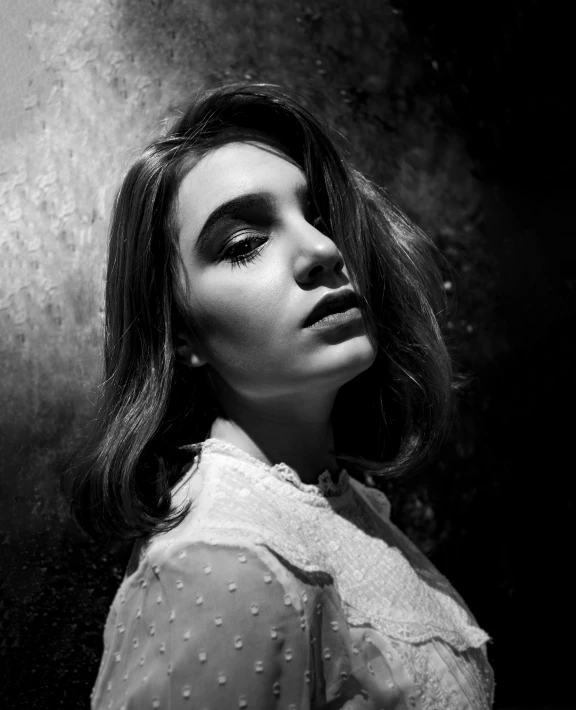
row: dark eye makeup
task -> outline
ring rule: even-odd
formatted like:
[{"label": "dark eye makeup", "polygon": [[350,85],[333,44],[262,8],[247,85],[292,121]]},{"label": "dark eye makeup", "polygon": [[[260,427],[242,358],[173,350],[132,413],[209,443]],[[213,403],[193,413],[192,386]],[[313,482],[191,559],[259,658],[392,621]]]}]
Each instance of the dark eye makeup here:
[{"label": "dark eye makeup", "polygon": [[233,267],[254,261],[260,254],[265,244],[268,240],[268,236],[261,233],[249,230],[244,230],[234,236],[240,236],[240,238],[232,242],[224,251],[222,255],[222,260],[228,261]]},{"label": "dark eye makeup", "polygon": [[[241,196],[219,206],[210,216],[206,222],[197,241],[197,247],[201,252],[207,250],[219,262],[228,262],[233,266],[247,264],[255,260],[261,253],[268,240],[277,217],[273,196],[265,193],[256,193]],[[319,231],[326,233],[324,223],[315,206],[311,196],[306,186],[297,188],[297,196],[305,219]],[[229,239],[220,241],[218,235],[229,236]],[[219,242],[220,246],[214,254],[214,244]]]}]

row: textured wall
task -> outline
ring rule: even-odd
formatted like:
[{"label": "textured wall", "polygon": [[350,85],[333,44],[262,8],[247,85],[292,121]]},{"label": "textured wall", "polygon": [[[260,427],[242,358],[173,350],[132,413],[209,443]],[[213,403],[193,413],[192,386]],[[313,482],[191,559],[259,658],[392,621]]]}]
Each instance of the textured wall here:
[{"label": "textured wall", "polygon": [[[370,149],[382,141],[382,132],[374,122],[365,121],[360,140],[349,92],[352,86],[362,92],[364,110],[381,115],[394,52],[388,36],[398,23],[387,3],[325,3],[321,9],[261,0],[248,3],[201,0],[149,1],[121,0],[3,0],[0,27],[1,76],[0,247],[0,362],[1,492],[2,508],[3,630],[1,644],[8,673],[2,692],[13,708],[39,706],[84,707],[101,651],[102,622],[124,562],[123,549],[116,552],[88,545],[69,524],[58,491],[58,473],[64,465],[78,427],[88,420],[99,373],[99,347],[107,222],[114,190],[132,152],[156,132],[166,108],[202,87],[229,80],[250,79],[280,83],[304,93],[358,148],[366,166],[380,176],[392,176],[394,162],[388,153]],[[415,181],[413,156],[406,164],[403,185]]]},{"label": "textured wall", "polygon": [[[95,378],[107,216],[114,188],[132,150],[153,134],[166,107],[202,86],[227,79],[252,78],[284,84],[313,99],[358,149],[361,165],[380,178],[395,176],[399,194],[425,221],[446,219],[446,201],[454,208],[447,218],[460,220],[476,207],[477,191],[457,146],[436,145],[437,135],[417,121],[392,148],[373,150],[382,143],[383,129],[369,120],[357,129],[357,113],[347,97],[350,87],[364,94],[364,113],[384,118],[395,109],[382,99],[393,75],[395,15],[384,3],[378,11],[369,3],[327,3],[323,13],[275,2],[178,1],[170,2],[54,0],[27,3],[8,2],[3,8],[3,63],[9,67],[2,80],[8,87],[2,109],[3,131],[0,189],[1,268],[0,321],[2,332],[2,356],[6,374],[1,383],[4,406],[0,416],[9,430],[29,429],[31,422],[46,435],[79,404],[79,396]],[[447,194],[458,183],[457,200]]]},{"label": "textured wall", "polygon": [[[252,78],[287,85],[312,100],[353,144],[362,165],[379,178],[396,180],[397,192],[425,221],[462,221],[476,208],[477,192],[457,145],[436,145],[435,133],[415,122],[383,150],[373,150],[383,142],[382,125],[368,119],[358,127],[358,109],[351,105],[350,87],[361,94],[365,117],[395,117],[399,110],[382,99],[394,76],[394,34],[399,22],[386,3],[326,3],[322,12],[278,2],[182,1],[170,2],[55,0],[42,3],[30,1],[3,5],[3,63],[7,66],[0,181],[0,325],[2,333],[1,424],[13,478],[3,482],[14,494],[28,496],[31,488],[54,503],[54,477],[42,461],[41,472],[27,458],[43,450],[42,456],[55,456],[75,420],[86,416],[90,406],[89,392],[97,380],[100,319],[107,219],[114,190],[131,153],[157,130],[166,108],[203,86],[232,79]],[[44,518],[24,516],[31,529],[46,525]],[[14,467],[14,455],[27,462],[24,473]],[[459,184],[457,200],[449,193]],[[22,524],[19,510],[12,511]]]},{"label": "textured wall", "polygon": [[[480,188],[460,134],[438,118],[445,88],[458,94],[468,133],[475,114],[484,112],[481,146],[506,123],[505,101],[520,80],[534,91],[535,71],[521,77],[522,52],[512,52],[507,75],[501,62],[515,29],[492,20],[494,9],[479,7],[484,31],[480,51],[450,24],[456,5],[440,1],[425,16],[434,43],[410,37],[406,16],[412,12],[412,27],[422,20],[416,3],[396,1],[410,10],[404,16],[386,0],[312,0],[308,3],[265,0],[2,0],[0,6],[0,489],[2,597],[0,696],[12,708],[85,707],[101,651],[102,624],[124,564],[126,551],[88,544],[69,523],[56,483],[80,427],[89,419],[99,374],[99,350],[107,223],[115,187],[132,154],[160,129],[165,110],[202,87],[240,79],[276,82],[298,91],[343,133],[360,167],[389,186],[413,217],[433,235],[453,268],[445,287],[460,294],[452,329],[461,344],[461,357],[478,377],[454,435],[439,464],[423,476],[395,485],[396,518],[453,580],[496,641],[492,658],[496,658],[500,697],[530,700],[547,696],[545,686],[533,689],[523,683],[533,636],[526,619],[550,592],[545,579],[559,579],[554,593],[569,588],[558,578],[563,550],[559,544],[573,508],[559,464],[562,443],[570,440],[566,419],[549,417],[551,391],[564,391],[574,367],[569,322],[574,313],[570,191],[550,193]],[[525,512],[535,507],[526,475],[535,467],[546,471],[548,486],[539,490],[540,538],[526,546]],[[525,154],[528,137],[509,125],[509,134],[519,135],[511,162]],[[547,137],[529,132],[536,155],[549,155]],[[542,630],[540,642],[558,648],[562,629]],[[516,102],[519,125],[525,123],[525,103]],[[501,36],[490,55],[490,27]],[[569,657],[561,653],[546,660],[550,667]],[[501,145],[493,141],[491,159],[499,155]],[[540,573],[535,580],[533,556],[538,556]],[[476,72],[457,60],[466,55]],[[521,44],[533,52],[531,34]],[[483,66],[491,68],[484,87]],[[535,28],[543,16],[534,10]]]}]

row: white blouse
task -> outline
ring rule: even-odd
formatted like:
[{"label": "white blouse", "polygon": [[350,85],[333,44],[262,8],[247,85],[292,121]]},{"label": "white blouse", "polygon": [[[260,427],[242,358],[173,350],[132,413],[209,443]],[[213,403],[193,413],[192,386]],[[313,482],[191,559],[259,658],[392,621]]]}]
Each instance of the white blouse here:
[{"label": "white blouse", "polygon": [[201,451],[173,498],[177,505],[192,500],[190,513],[173,531],[152,537],[137,551],[112,605],[105,629],[105,649],[92,698],[92,710],[140,710],[146,708],[217,710],[230,708],[304,710],[414,710],[484,710],[492,707],[494,683],[486,652],[487,638],[453,587],[389,519],[390,505],[383,493],[363,485],[342,471],[336,485],[325,471],[317,485],[302,484],[296,472],[284,464],[268,466],[235,447],[213,438],[193,448]]}]

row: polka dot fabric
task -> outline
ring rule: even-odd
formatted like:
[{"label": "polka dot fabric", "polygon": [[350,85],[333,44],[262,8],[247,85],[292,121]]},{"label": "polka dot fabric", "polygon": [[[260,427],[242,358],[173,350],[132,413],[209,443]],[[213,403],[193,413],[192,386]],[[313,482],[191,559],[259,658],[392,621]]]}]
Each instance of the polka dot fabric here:
[{"label": "polka dot fabric", "polygon": [[[355,634],[348,629],[333,586],[324,579],[292,579],[292,593],[287,593],[275,574],[249,549],[216,547],[198,543],[180,549],[158,566],[145,558],[137,571],[125,580],[112,606],[105,633],[106,647],[93,697],[93,707],[120,710],[147,708],[224,708],[291,709],[331,707],[361,708],[396,707],[401,692],[389,663],[372,644],[369,633]],[[380,682],[387,677],[385,690],[372,678],[378,669]]]},{"label": "polka dot fabric", "polygon": [[[386,497],[349,479],[344,472],[337,483],[322,476],[318,486],[304,484],[284,465],[268,467],[227,444],[210,439],[174,495],[175,506],[192,499],[191,513],[173,531],[152,537],[136,549],[106,622],[104,654],[92,698],[92,710],[137,710],[155,708],[212,710],[233,708],[304,710],[484,710],[492,707],[493,678],[482,637],[471,616],[467,628],[459,623],[466,609],[457,594],[390,521]],[[412,579],[427,594],[450,595],[458,615],[439,619],[444,623],[434,628],[424,609],[408,605],[409,594],[396,593],[401,579]],[[363,613],[361,606],[384,610],[392,622],[398,614],[415,616],[403,634],[397,633],[398,624],[382,624]],[[457,629],[470,629],[470,642],[458,649],[461,634],[455,633],[451,644],[448,621]],[[423,641],[411,641],[412,629],[430,629]],[[407,563],[419,574],[406,578]],[[375,571],[380,575],[381,586],[372,584]]]},{"label": "polka dot fabric", "polygon": [[305,615],[297,610],[290,596],[255,554],[247,550],[219,548],[195,544],[167,558],[161,566],[143,565],[141,571],[127,579],[115,600],[107,626],[106,636],[109,641],[93,700],[94,708],[244,708],[301,708],[303,696],[308,694],[309,679],[306,675],[310,662]]}]

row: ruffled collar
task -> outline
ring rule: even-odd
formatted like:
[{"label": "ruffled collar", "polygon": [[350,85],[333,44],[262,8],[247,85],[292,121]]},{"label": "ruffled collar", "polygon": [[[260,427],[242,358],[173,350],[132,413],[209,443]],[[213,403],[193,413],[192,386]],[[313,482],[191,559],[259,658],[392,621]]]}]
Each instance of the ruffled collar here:
[{"label": "ruffled collar", "polygon": [[[376,511],[373,492],[342,470],[337,485],[332,482],[328,472],[323,472],[317,485],[303,483],[294,470],[285,464],[268,465],[230,444],[210,437],[206,441],[184,448],[207,455],[207,462],[197,461],[199,470],[205,465],[195,512],[181,534],[187,541],[200,540],[214,544],[236,544],[241,539],[267,548],[303,572],[322,572],[331,575],[342,602],[348,623],[357,627],[369,625],[398,641],[419,644],[439,638],[459,651],[481,647],[488,639],[486,633],[479,628],[453,588],[407,538],[400,533],[391,522]],[[229,456],[229,463],[221,458]]]},{"label": "ruffled collar", "polygon": [[320,474],[317,484],[305,484],[300,478],[297,472],[285,463],[280,463],[273,465],[269,465],[230,443],[212,437],[198,443],[182,447],[183,449],[198,452],[215,453],[227,455],[255,466],[279,479],[291,484],[300,491],[313,496],[327,498],[335,498],[345,495],[350,488],[350,482],[349,475],[345,469],[340,470],[337,482],[334,482],[330,473],[327,469]]}]

